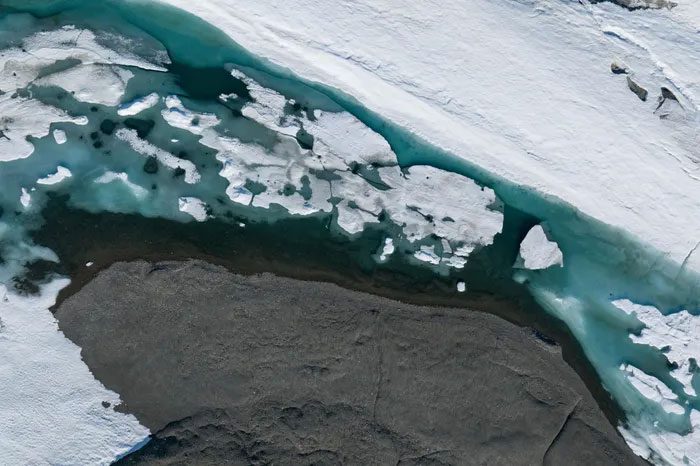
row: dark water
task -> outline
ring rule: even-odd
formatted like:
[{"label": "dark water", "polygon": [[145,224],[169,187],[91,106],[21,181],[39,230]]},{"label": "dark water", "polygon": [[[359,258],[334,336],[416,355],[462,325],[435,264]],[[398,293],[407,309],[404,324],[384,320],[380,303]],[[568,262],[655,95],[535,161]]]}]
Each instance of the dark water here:
[{"label": "dark water", "polygon": [[[30,267],[30,278],[39,282],[55,273],[71,277],[73,282],[60,293],[55,307],[114,262],[141,259],[152,261],[198,258],[223,266],[236,273],[251,274],[268,272],[297,279],[331,282],[346,288],[362,291],[414,304],[465,308],[490,313],[522,326],[531,327],[535,335],[547,343],[561,345],[563,357],[581,377],[612,424],[624,423],[624,414],[601,384],[599,378],[577,342],[564,324],[541,309],[524,286],[512,281],[510,269],[517,253],[519,244],[533,222],[532,218],[517,211],[506,208],[504,229],[492,245],[475,253],[464,270],[443,277],[411,262],[399,250],[381,265],[371,258],[383,242],[384,234],[381,228],[365,230],[358,238],[351,240],[333,233],[328,227],[330,218],[287,219],[271,224],[267,222],[250,222],[243,228],[216,219],[201,223],[184,223],[135,215],[104,213],[93,214],[69,207],[65,197],[56,196],[49,201],[43,213],[46,223],[31,234],[35,241],[54,250],[61,260],[59,264],[40,262]],[[460,279],[469,284],[467,293],[457,293],[455,285]],[[95,264],[86,268],[88,262]]]}]

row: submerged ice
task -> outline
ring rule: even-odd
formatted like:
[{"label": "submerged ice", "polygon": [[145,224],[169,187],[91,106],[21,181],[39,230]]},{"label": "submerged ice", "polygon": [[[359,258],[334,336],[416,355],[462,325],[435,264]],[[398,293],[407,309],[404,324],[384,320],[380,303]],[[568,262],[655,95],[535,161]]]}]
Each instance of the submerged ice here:
[{"label": "submerged ice", "polygon": [[[1,19],[11,34],[0,34],[0,255],[0,278],[11,300],[0,304],[0,312],[10,312],[7,302],[19,301],[23,274],[33,261],[56,261],[55,253],[32,242],[28,232],[42,224],[41,212],[50,195],[68,195],[70,206],[93,212],[131,213],[186,222],[227,221],[233,225],[303,216],[329,216],[332,231],[353,238],[370,227],[383,230],[372,259],[383,265],[399,255],[441,274],[459,273],[474,253],[492,246],[503,229],[508,208],[515,206],[536,218],[525,226],[513,274],[548,312],[565,322],[582,346],[605,386],[628,416],[620,431],[637,453],[658,463],[700,463],[697,364],[697,277],[685,265],[695,260],[691,251],[682,267],[622,232],[597,223],[571,207],[454,162],[444,152],[399,129],[334,89],[308,86],[241,52],[221,52],[233,46],[208,29],[182,32],[147,22],[153,12],[131,4],[112,8],[134,23],[147,26],[162,43],[130,26],[133,37],[86,26],[77,16],[54,22],[16,13]],[[635,19],[636,35],[625,35],[620,16],[603,7],[589,11],[604,35],[618,47],[620,72],[648,87],[670,71],[659,61],[660,74],[637,59],[638,37],[655,35]],[[673,84],[658,102],[644,106],[682,140],[695,107],[695,87],[682,75],[670,77]],[[115,456],[141,441],[144,432],[133,419],[115,414],[110,423],[90,422],[99,446],[85,445]],[[64,437],[35,425],[38,441],[56,449],[73,447]],[[35,399],[21,401],[39,414],[52,410]],[[57,290],[53,283],[42,288],[45,308]],[[77,402],[91,403],[97,392],[77,392]],[[87,7],[84,18],[100,19],[99,8]],[[86,372],[73,356],[66,370]],[[471,284],[458,280],[455,292],[471,290]],[[191,58],[194,64],[172,63],[166,50],[181,61]],[[681,164],[691,176],[697,167],[684,159]],[[43,352],[66,344],[54,338]],[[26,373],[38,381],[41,376],[32,365]],[[51,317],[45,312],[36,318],[48,326]],[[177,24],[202,27],[191,18]],[[8,451],[21,455],[17,442]],[[94,416],[73,410],[75,416]]]}]

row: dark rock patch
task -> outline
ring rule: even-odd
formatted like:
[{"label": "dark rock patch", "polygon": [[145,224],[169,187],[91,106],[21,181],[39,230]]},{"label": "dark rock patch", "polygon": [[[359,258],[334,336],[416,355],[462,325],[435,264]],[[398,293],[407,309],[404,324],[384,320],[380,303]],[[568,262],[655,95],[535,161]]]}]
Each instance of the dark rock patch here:
[{"label": "dark rock patch", "polygon": [[101,122],[100,127],[100,131],[106,135],[112,135],[115,129],[116,129],[117,123],[112,120],[108,119],[106,119]]},{"label": "dark rock patch", "polygon": [[614,61],[611,65],[611,72],[615,74],[627,74],[628,72],[627,67],[623,65],[621,65],[615,62]]},{"label": "dark rock patch", "polygon": [[647,100],[648,92],[647,90],[639,85],[635,82],[628,76],[627,79],[627,83],[628,87],[640,100],[645,101]]},{"label": "dark rock patch", "polygon": [[117,409],[132,413],[155,433],[150,444],[121,460],[121,464],[523,464],[643,464],[628,448],[610,425],[577,375],[563,361],[557,347],[542,344],[530,332],[491,315],[466,310],[415,306],[325,284],[261,275],[245,277],[199,261],[152,263],[142,262],[113,264],[60,306],[56,313],[62,332],[82,348],[82,357],[98,379],[121,395],[124,404]]}]

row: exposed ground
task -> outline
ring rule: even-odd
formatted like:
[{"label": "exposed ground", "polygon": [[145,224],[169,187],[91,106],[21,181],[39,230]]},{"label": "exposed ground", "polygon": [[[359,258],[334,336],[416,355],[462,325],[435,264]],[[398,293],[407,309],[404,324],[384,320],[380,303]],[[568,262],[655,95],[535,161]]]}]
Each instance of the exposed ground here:
[{"label": "exposed ground", "polygon": [[155,433],[153,440],[143,449],[121,460],[125,464],[562,464],[641,464],[613,429],[576,373],[562,359],[558,348],[535,337],[532,332],[485,313],[409,305],[324,283],[308,282],[268,275],[240,276],[201,261],[153,263],[140,261],[112,265],[61,305],[55,314],[65,335],[81,347],[84,360],[98,379],[121,395],[124,402],[118,409],[130,412]]}]

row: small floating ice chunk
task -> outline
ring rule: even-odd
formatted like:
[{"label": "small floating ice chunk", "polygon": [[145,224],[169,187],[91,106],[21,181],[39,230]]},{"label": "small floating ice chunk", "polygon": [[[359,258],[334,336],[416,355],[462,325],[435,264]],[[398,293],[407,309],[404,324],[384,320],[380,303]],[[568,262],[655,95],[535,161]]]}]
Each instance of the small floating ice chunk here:
[{"label": "small floating ice chunk", "polygon": [[90,267],[95,264],[93,263],[95,262],[90,261],[86,263],[85,266],[86,267]]},{"label": "small floating ice chunk", "polygon": [[179,210],[190,215],[199,222],[204,222],[208,217],[207,208],[206,203],[199,199],[195,197],[180,197],[178,201],[179,205]]},{"label": "small floating ice chunk", "polygon": [[124,93],[128,82],[133,76],[132,72],[126,69],[114,66],[93,64],[86,64],[77,66],[61,72],[48,75],[35,81],[36,86],[56,86],[72,93],[76,99],[80,101],[100,104],[110,106],[114,106],[118,104]]},{"label": "small floating ice chunk", "polygon": [[392,255],[395,251],[395,247],[393,243],[393,239],[389,237],[385,239],[381,255],[380,256],[380,262],[383,262],[387,260],[388,256]]},{"label": "small floating ice chunk", "polygon": [[646,327],[641,332],[640,336],[630,335],[630,337],[635,343],[646,344],[660,349],[664,348],[668,350],[664,353],[668,360],[676,364],[677,368],[671,371],[671,375],[683,384],[685,392],[691,396],[696,396],[696,392],[691,384],[693,376],[691,358],[700,363],[700,316],[695,316],[685,310],[664,316],[656,307],[636,304],[626,299],[613,301],[614,305],[628,314],[634,314]]},{"label": "small floating ice chunk", "polygon": [[129,102],[120,105],[117,113],[121,116],[131,116],[136,115],[147,109],[156,105],[160,98],[158,94],[154,92],[145,96],[137,98]]},{"label": "small floating ice chunk", "polygon": [[628,364],[622,364],[620,368],[633,386],[646,398],[657,403],[667,412],[673,414],[684,414],[685,410],[683,406],[679,404],[678,398],[671,390],[668,386],[655,377],[644,372],[632,365]]},{"label": "small floating ice chunk", "polygon": [[72,176],[72,174],[70,170],[62,166],[58,166],[56,172],[38,180],[37,179],[37,183],[41,185],[54,185],[59,183],[63,180]]},{"label": "small floating ice chunk", "polygon": [[461,293],[464,293],[466,290],[466,283],[463,281],[459,281],[457,284],[457,291]]},{"label": "small floating ice chunk", "polygon": [[21,188],[21,191],[20,202],[25,209],[28,208],[31,203],[31,196],[27,189],[25,188]]},{"label": "small floating ice chunk", "polygon": [[435,253],[435,247],[431,246],[421,245],[419,250],[414,253],[414,257],[420,261],[426,262],[435,265],[440,265],[441,258]]},{"label": "small floating ice chunk", "polygon": [[532,270],[538,270],[547,268],[556,265],[563,266],[563,255],[556,242],[550,241],[541,225],[535,225],[528,233],[520,245],[520,258],[523,262],[523,267]]},{"label": "small floating ice chunk", "polygon": [[53,136],[56,143],[60,145],[61,144],[63,144],[67,142],[67,136],[64,130],[56,129],[53,132]]},{"label": "small floating ice chunk", "polygon": [[161,114],[166,122],[170,125],[177,128],[184,129],[194,134],[200,135],[207,129],[217,125],[221,122],[215,114],[197,113],[191,111],[185,107],[177,96],[171,95],[165,98],[166,109],[162,110]]}]

